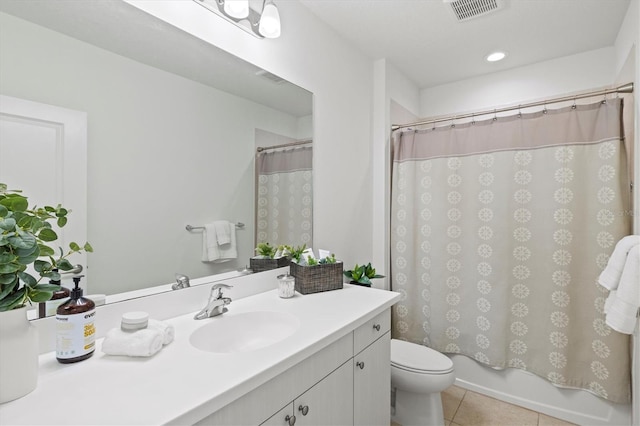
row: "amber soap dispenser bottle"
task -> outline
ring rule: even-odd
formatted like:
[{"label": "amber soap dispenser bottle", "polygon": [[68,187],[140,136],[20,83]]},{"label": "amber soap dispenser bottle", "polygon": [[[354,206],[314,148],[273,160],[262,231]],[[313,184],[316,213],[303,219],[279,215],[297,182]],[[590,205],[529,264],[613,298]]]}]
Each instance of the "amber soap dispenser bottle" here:
[{"label": "amber soap dispenser bottle", "polygon": [[70,293],[70,299],[57,308],[56,319],[56,358],[61,363],[72,363],[84,360],[92,356],[95,350],[95,328],[94,324],[95,314],[95,303],[91,300],[82,296],[84,291],[78,286],[83,275],[73,276],[74,286]]}]

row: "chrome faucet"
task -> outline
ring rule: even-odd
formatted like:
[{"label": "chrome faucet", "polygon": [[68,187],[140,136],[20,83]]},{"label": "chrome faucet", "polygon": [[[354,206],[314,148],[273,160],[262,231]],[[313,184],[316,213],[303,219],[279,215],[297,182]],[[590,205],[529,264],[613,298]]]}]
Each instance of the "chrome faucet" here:
[{"label": "chrome faucet", "polygon": [[172,289],[175,290],[190,287],[189,278],[188,276],[182,274],[176,273],[175,275],[176,279],[176,283],[172,284]]},{"label": "chrome faucet", "polygon": [[231,303],[232,299],[227,297],[223,297],[222,289],[233,288],[229,285],[220,283],[212,286],[210,295],[206,307],[193,317],[197,320],[217,316],[227,312],[227,308],[225,306]]}]

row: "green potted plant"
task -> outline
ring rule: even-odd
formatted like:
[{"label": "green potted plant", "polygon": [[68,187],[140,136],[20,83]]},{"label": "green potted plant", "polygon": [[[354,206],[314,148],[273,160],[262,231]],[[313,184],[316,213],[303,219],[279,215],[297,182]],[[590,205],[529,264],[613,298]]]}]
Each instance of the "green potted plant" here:
[{"label": "green potted plant", "polygon": [[356,264],[352,270],[344,271],[344,276],[350,279],[350,284],[356,284],[371,287],[371,279],[378,278],[384,278],[384,275],[377,274],[375,268],[373,268],[370,262],[366,265],[360,265]]},{"label": "green potted plant", "polygon": [[[87,242],[82,248],[76,243],[70,243],[69,250],[66,254],[60,249],[59,257],[50,244],[59,238],[52,225],[52,221],[59,227],[65,226],[70,211],[59,205],[55,207],[49,206],[30,208],[27,198],[18,190],[8,190],[6,184],[0,182],[0,360],[0,375],[3,379],[0,383],[0,403],[21,397],[35,389],[37,382],[38,358],[38,342],[37,329],[27,321],[25,305],[50,300],[54,291],[60,290],[59,286],[41,282],[44,278],[56,280],[61,277],[55,269],[66,271],[73,267],[67,258],[71,255],[82,251],[93,252],[91,246]],[[27,269],[31,266],[37,275]]]}]

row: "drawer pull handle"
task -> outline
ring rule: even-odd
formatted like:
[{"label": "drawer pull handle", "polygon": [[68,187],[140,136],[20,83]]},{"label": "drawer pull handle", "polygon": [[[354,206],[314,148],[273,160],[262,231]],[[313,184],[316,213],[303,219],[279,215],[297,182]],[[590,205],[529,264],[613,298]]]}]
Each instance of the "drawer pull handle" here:
[{"label": "drawer pull handle", "polygon": [[364,362],[359,361],[356,363],[357,364],[355,365],[361,369],[363,369],[365,365]]},{"label": "drawer pull handle", "polygon": [[285,418],[285,420],[289,426],[294,426],[296,421],[296,418],[294,414],[293,416],[287,415]]},{"label": "drawer pull handle", "polygon": [[380,331],[381,326],[379,325],[381,324],[374,324],[373,327],[376,331]]},{"label": "drawer pull handle", "polygon": [[309,407],[306,405],[304,406],[300,405],[298,409],[302,414],[304,416],[306,416],[307,415],[309,411]]}]

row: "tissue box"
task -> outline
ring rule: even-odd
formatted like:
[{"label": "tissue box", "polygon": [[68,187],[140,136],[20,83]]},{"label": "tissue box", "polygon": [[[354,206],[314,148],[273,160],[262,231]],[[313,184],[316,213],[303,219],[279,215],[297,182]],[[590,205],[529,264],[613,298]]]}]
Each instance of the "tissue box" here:
[{"label": "tissue box", "polygon": [[343,262],[338,262],[331,264],[322,264],[310,266],[301,266],[294,262],[290,262],[290,274],[295,277],[295,290],[302,294],[307,294],[332,290],[343,288]]},{"label": "tissue box", "polygon": [[286,257],[274,258],[275,259],[267,258],[250,258],[250,269],[255,273],[275,269],[289,265],[290,259]]}]

